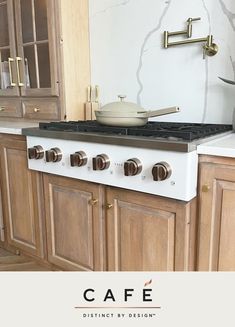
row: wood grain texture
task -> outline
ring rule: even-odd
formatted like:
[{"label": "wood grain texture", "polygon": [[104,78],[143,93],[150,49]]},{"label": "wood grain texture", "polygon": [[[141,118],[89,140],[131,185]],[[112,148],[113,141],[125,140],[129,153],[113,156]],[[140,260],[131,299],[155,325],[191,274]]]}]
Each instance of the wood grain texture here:
[{"label": "wood grain texture", "polygon": [[58,111],[59,101],[55,98],[47,98],[43,99],[36,98],[28,100],[23,100],[22,103],[23,113],[23,117],[27,119],[40,120],[57,120],[59,119],[59,115]]},{"label": "wood grain texture", "polygon": [[[235,271],[235,187],[235,169],[234,160],[222,159],[219,159],[216,164],[204,160],[200,165],[199,201],[199,229],[198,233],[199,237],[198,252],[197,269],[204,271]],[[203,192],[203,185],[208,185],[209,189],[208,192]]]},{"label": "wood grain texture", "polygon": [[47,237],[49,263],[50,262],[57,265],[67,270],[103,270],[103,247],[99,244],[103,243],[102,235],[103,223],[100,213],[102,206],[99,200],[95,207],[90,204],[91,199],[99,199],[100,187],[96,184],[89,183],[57,176],[44,174],[44,184],[46,207]]},{"label": "wood grain texture", "polygon": [[21,136],[13,136],[1,134],[0,139],[1,167],[1,184],[3,200],[3,212],[7,238],[7,243],[36,256],[43,257],[44,255],[43,235],[42,210],[42,189],[41,174],[27,169],[27,158],[25,137]]},{"label": "wood grain texture", "polygon": [[58,53],[60,65],[59,70],[61,85],[60,92],[64,117],[61,117],[70,120],[84,120],[84,104],[86,101],[86,93],[87,87],[90,83],[90,64],[89,41],[89,15],[88,0],[69,0],[71,1],[58,0],[56,3],[57,16],[58,44]]},{"label": "wood grain texture", "polygon": [[[195,258],[195,217],[191,217],[196,211],[190,209],[190,204],[178,201],[126,190],[108,187],[106,193],[107,203],[113,204],[113,207],[107,211],[107,258],[108,270],[123,271],[164,271],[187,270],[193,270],[195,266],[194,260]],[[191,226],[191,219],[194,221]]]},{"label": "wood grain texture", "polygon": [[21,105],[20,99],[13,99],[9,98],[1,97],[0,102],[0,109],[1,107],[2,111],[0,111],[0,117],[13,117],[18,118],[22,116]]},{"label": "wood grain texture", "polygon": [[[17,96],[18,104],[14,109],[8,110],[0,113],[1,120],[17,118],[23,121],[32,120],[84,120],[84,104],[86,101],[86,91],[87,87],[90,83],[90,64],[89,41],[89,15],[88,0],[47,0],[49,58],[50,64],[50,68],[45,64],[45,71],[50,70],[51,87],[43,88],[34,88],[26,87],[25,74],[25,66],[20,63],[22,78],[25,86],[11,88],[4,90],[0,90],[0,95],[9,96]],[[10,44],[11,56],[15,61],[16,56],[22,57],[24,63],[24,46],[22,36],[22,20],[21,15],[20,0],[8,0],[8,24],[10,32]],[[21,100],[28,99],[29,101],[31,97],[38,97],[47,99],[48,113],[44,110],[36,115],[24,106],[24,116],[22,113]],[[56,115],[51,109],[51,101],[53,96],[58,97],[58,103]],[[17,63],[13,62],[13,79],[17,84],[16,64]],[[30,44],[37,50],[38,41]],[[36,50],[35,55],[36,61],[39,55]],[[37,63],[34,71],[39,72]],[[40,83],[40,75],[35,79]],[[13,4],[14,2],[15,16],[13,12]],[[47,43],[47,40],[42,41]]]},{"label": "wood grain texture", "polygon": [[15,255],[10,252],[9,252],[2,248],[0,248],[0,271],[46,271],[50,270],[47,266],[39,263],[35,261],[31,258],[26,256],[19,255]]},{"label": "wood grain texture", "polygon": [[[2,192],[0,187],[0,247],[2,243],[3,246],[5,239],[5,228],[3,219],[3,215],[2,200]],[[1,256],[1,252],[0,254]]]}]

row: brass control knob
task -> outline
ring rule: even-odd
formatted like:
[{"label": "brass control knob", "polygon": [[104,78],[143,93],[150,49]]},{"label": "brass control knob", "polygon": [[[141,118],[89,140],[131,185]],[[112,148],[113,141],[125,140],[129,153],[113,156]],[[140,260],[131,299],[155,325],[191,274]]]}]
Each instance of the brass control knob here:
[{"label": "brass control knob", "polygon": [[72,167],[76,167],[74,166],[80,167],[85,166],[87,163],[87,159],[88,161],[86,153],[83,151],[78,151],[80,152],[75,152],[75,153],[70,155],[70,163]]},{"label": "brass control knob", "polygon": [[156,164],[155,164],[152,169],[153,180],[156,181],[163,181],[167,179],[171,176],[172,172],[171,168],[169,164],[165,162],[160,162]]},{"label": "brass control knob", "polygon": [[131,158],[133,159],[128,159],[124,164],[124,175],[127,176],[134,176],[140,174],[142,170],[142,165],[141,161],[137,158]]},{"label": "brass control knob", "polygon": [[51,149],[45,152],[46,156],[46,162],[57,162],[61,161],[62,157],[62,153],[60,149],[58,148],[51,148]]},{"label": "brass control knob", "polygon": [[100,154],[98,155],[92,159],[93,166],[93,170],[103,170],[108,169],[110,165],[110,161],[109,157],[105,154]]},{"label": "brass control knob", "polygon": [[31,148],[28,148],[28,158],[31,159],[42,159],[44,156],[44,151],[42,147],[43,146],[38,145]]}]

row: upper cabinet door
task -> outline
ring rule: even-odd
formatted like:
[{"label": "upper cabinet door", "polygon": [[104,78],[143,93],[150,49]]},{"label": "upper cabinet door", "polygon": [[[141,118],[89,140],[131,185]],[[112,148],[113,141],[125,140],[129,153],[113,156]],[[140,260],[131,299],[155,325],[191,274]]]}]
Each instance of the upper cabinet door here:
[{"label": "upper cabinet door", "polygon": [[16,64],[15,57],[16,59],[15,46],[14,21],[13,6],[12,0],[0,0],[0,96],[4,96],[19,95],[19,90],[17,80],[16,68]]},{"label": "upper cabinet door", "polygon": [[15,14],[17,41],[17,52],[16,63],[18,82],[23,96],[45,96],[58,95],[58,82],[56,64],[56,48],[55,44],[56,40],[55,33],[55,17],[54,0],[15,0]]}]

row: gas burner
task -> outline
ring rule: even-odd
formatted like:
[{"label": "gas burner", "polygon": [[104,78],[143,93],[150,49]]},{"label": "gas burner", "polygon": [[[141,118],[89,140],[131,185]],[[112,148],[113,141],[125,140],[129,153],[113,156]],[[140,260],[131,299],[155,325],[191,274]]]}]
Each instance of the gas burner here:
[{"label": "gas burner", "polygon": [[67,122],[63,122],[39,123],[39,127],[41,130],[60,131],[72,132],[89,133],[96,133],[110,135],[124,135],[145,137],[166,139],[171,140],[181,140],[190,142],[194,140],[203,138],[221,133],[232,130],[232,125],[216,124],[183,123],[165,122],[148,122],[145,126],[141,127],[133,127],[127,128],[106,126],[99,124],[95,121],[71,121]]}]

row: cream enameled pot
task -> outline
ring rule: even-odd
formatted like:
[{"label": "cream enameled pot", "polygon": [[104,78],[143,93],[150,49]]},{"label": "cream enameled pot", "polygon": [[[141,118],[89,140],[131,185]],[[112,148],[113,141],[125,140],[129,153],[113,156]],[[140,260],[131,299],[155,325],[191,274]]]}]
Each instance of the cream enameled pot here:
[{"label": "cream enameled pot", "polygon": [[143,126],[148,122],[148,118],[153,117],[179,112],[180,111],[178,107],[172,107],[158,110],[148,111],[145,110],[136,104],[134,103],[124,101],[125,96],[119,96],[120,101],[107,104],[100,109],[102,110],[95,111],[97,122],[104,125],[113,126],[129,127],[136,126]]}]

